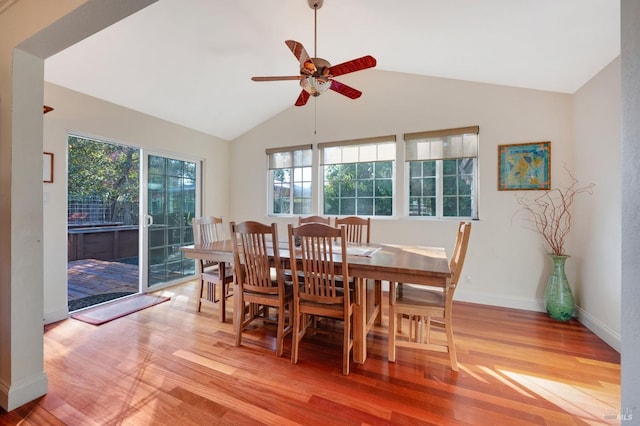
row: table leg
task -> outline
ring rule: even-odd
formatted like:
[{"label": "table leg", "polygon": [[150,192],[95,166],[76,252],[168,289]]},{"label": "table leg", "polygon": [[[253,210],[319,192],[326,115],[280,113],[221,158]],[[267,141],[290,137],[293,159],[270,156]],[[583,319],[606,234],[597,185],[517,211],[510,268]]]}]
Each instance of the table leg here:
[{"label": "table leg", "polygon": [[367,334],[367,291],[366,280],[362,278],[356,278],[355,284],[359,287],[360,293],[359,304],[355,303],[353,330],[354,345],[353,350],[353,358],[355,363],[362,363],[366,362],[367,350],[366,338]]}]

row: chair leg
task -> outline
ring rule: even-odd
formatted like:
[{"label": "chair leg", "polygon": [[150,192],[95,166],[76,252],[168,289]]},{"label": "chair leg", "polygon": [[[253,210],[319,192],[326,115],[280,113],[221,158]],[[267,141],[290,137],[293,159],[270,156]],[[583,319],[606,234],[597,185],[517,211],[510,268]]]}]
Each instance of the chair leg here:
[{"label": "chair leg", "polygon": [[202,300],[204,289],[204,279],[201,278],[200,283],[200,287],[199,296],[197,300],[197,312],[201,312]]},{"label": "chair leg", "polygon": [[226,288],[229,284],[224,282],[224,278],[220,283],[220,293],[221,291],[220,299],[221,303],[220,308],[220,315],[221,321],[223,324],[226,320]]},{"label": "chair leg", "polygon": [[283,350],[284,331],[285,325],[284,323],[285,319],[285,304],[281,302],[278,311],[277,329],[276,346],[276,356],[278,357],[282,356]]},{"label": "chair leg", "polygon": [[[408,317],[409,319],[409,339],[411,339],[412,325],[411,318],[412,317],[401,314],[397,314],[397,329],[398,333],[402,333],[403,322],[403,318]],[[403,283],[401,282],[397,282],[394,287],[394,291],[397,291],[398,296],[402,296],[403,294]]]},{"label": "chair leg", "polygon": [[297,364],[298,360],[298,356],[300,333],[300,318],[301,314],[299,312],[299,306],[295,305],[294,308],[294,329],[292,335],[292,351],[291,360],[292,364]]},{"label": "chair leg", "polygon": [[343,357],[342,361],[343,365],[343,375],[349,375],[350,360],[349,357],[351,350],[352,345],[351,334],[351,315],[347,315],[344,321],[343,342]]},{"label": "chair leg", "polygon": [[216,282],[212,282],[210,283],[209,284],[209,288],[211,292],[210,291],[210,296],[209,296],[214,303],[216,303],[220,300],[217,297],[217,284]]},{"label": "chair leg", "polygon": [[396,316],[395,311],[394,305],[392,303],[389,308],[389,317],[388,340],[388,358],[389,362],[395,362],[395,351],[396,327],[395,323],[397,318],[399,317],[401,322],[401,316]]},{"label": "chair leg", "polygon": [[234,294],[234,296],[239,298],[238,304],[237,302],[236,307],[240,309],[234,309],[234,327],[236,331],[236,337],[235,346],[240,346],[242,337],[243,326],[245,314],[244,305],[245,305],[241,290]]},{"label": "chair leg", "polygon": [[426,334],[425,338],[425,342],[426,344],[430,344],[431,343],[430,339],[431,325],[431,317],[426,317],[422,320],[424,321],[425,332]]},{"label": "chair leg", "polygon": [[[395,304],[396,296],[396,290],[400,296],[402,293],[402,283],[398,283],[390,281],[389,284],[389,314],[391,317],[392,313],[391,306]],[[397,332],[400,333],[402,332],[402,314],[398,313],[395,318],[397,326]]]},{"label": "chair leg", "polygon": [[451,366],[452,370],[458,372],[458,367],[457,358],[455,344],[453,334],[451,317],[450,312],[445,312],[445,329],[447,341],[448,350],[450,358]]}]

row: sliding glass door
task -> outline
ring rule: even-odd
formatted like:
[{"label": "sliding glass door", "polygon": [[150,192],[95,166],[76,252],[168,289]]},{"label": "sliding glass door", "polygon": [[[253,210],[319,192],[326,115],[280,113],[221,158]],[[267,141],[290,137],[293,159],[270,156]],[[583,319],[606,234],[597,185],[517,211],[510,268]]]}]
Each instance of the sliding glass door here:
[{"label": "sliding glass door", "polygon": [[191,220],[199,210],[199,190],[200,162],[184,158],[178,158],[147,152],[143,157],[144,176],[146,176],[146,191],[143,209],[146,211],[142,236],[142,246],[146,253],[142,267],[143,287],[156,289],[193,276],[196,270],[194,260],[185,258],[180,250],[181,246],[193,243]]},{"label": "sliding glass door", "polygon": [[72,312],[140,292],[139,258],[141,254],[139,250],[140,222],[139,218],[140,180],[140,148],[113,142],[69,133],[67,149],[67,237],[68,241],[67,260],[67,290],[68,310]]}]

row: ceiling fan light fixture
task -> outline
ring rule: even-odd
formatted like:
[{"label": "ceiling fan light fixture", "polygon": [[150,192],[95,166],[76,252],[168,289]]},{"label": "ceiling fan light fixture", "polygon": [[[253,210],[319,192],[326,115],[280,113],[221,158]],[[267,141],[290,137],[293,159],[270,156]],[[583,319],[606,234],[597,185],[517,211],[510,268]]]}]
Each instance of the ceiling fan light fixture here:
[{"label": "ceiling fan light fixture", "polygon": [[331,81],[327,79],[312,77],[314,76],[309,76],[300,80],[300,84],[303,89],[312,96],[318,96],[328,90],[331,86]]}]

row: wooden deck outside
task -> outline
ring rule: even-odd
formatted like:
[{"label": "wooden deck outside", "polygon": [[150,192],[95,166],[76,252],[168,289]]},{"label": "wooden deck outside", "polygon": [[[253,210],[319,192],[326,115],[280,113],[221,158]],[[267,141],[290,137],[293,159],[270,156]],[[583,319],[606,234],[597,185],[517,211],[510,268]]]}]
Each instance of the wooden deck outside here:
[{"label": "wooden deck outside", "polygon": [[138,277],[138,265],[134,265],[125,263],[92,259],[85,259],[72,261],[68,263],[68,300],[71,301],[100,294],[111,293],[130,292],[137,293],[139,288]]}]

